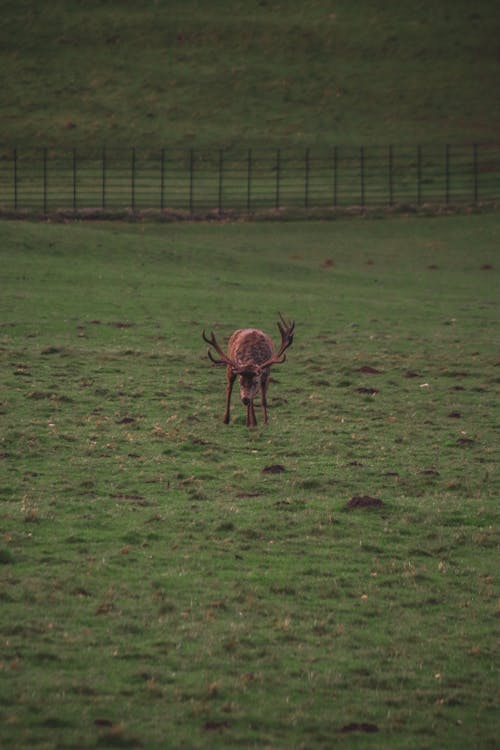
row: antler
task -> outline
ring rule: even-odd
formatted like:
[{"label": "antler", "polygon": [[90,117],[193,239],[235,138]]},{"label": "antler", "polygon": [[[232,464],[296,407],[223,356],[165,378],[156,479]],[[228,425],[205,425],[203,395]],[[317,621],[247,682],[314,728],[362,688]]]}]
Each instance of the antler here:
[{"label": "antler", "polygon": [[279,351],[268,360],[260,364],[261,369],[262,368],[269,366],[273,364],[282,364],[286,359],[285,350],[293,344],[295,321],[291,320],[288,324],[279,312],[280,319],[277,323],[282,339]]},{"label": "antler", "polygon": [[202,335],[204,341],[214,348],[216,352],[220,355],[221,359],[217,361],[213,356],[209,349],[207,353],[210,360],[216,365],[227,365],[234,369],[236,365],[232,360],[227,357],[216,340],[214,333],[212,331],[210,338],[207,337],[203,328]]}]

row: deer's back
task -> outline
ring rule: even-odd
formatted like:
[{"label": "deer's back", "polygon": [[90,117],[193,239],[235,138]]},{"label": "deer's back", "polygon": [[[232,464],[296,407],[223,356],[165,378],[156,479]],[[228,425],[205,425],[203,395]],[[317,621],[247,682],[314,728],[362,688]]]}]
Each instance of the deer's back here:
[{"label": "deer's back", "polygon": [[273,345],[269,336],[258,329],[251,328],[236,330],[230,337],[228,345],[228,357],[239,364],[250,363],[258,364],[266,361],[272,357],[274,353]]}]

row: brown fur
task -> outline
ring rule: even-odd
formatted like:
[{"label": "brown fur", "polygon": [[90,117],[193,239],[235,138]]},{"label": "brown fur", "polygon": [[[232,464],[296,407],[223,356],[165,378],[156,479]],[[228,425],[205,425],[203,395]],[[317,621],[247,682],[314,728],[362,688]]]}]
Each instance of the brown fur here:
[{"label": "brown fur", "polygon": [[261,369],[260,363],[264,363],[274,355],[274,347],[268,335],[257,329],[241,329],[234,332],[228,342],[228,357],[239,365],[237,371],[228,366],[226,372],[227,381],[226,398],[226,411],[224,417],[224,423],[228,424],[230,420],[230,402],[232,389],[237,375],[239,376],[240,394],[242,403],[247,407],[246,426],[256,426],[257,422],[254,407],[254,399],[260,389],[264,424],[268,422],[267,411],[267,390],[270,370],[270,366]]},{"label": "brown fur", "polygon": [[209,350],[208,355],[215,365],[226,364],[226,407],[223,422],[228,424],[230,420],[230,403],[232,391],[235,380],[239,376],[240,395],[242,403],[247,407],[246,426],[257,426],[254,405],[254,398],[260,390],[262,414],[264,423],[268,422],[267,409],[267,393],[271,364],[281,364],[285,359],[284,352],[293,342],[294,323],[287,324],[281,316],[281,321],[278,325],[282,338],[281,346],[277,355],[270,337],[259,329],[252,328],[240,329],[234,332],[229,339],[227,354],[223,353],[212,332],[210,340],[203,331],[203,339],[212,346],[221,355],[221,360],[215,360]]}]

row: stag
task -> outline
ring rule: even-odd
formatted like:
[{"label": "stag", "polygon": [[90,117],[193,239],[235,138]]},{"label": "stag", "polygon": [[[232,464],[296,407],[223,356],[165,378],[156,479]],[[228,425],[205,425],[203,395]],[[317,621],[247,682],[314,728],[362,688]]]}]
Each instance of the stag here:
[{"label": "stag", "polygon": [[229,339],[227,355],[218,344],[213,331],[209,338],[203,329],[202,335],[204,340],[213,348],[220,358],[215,358],[209,348],[208,356],[215,366],[226,366],[227,385],[226,390],[226,408],[223,421],[227,425],[230,421],[230,400],[235,379],[239,376],[240,395],[243,405],[247,407],[246,422],[246,427],[255,427],[257,423],[254,406],[254,399],[260,389],[263,420],[266,424],[268,420],[267,411],[267,392],[271,366],[275,364],[282,364],[286,359],[285,350],[293,344],[294,329],[295,325],[294,321],[287,323],[280,313],[280,319],[277,323],[281,336],[281,346],[276,353],[270,337],[259,329],[251,328],[236,330]]}]

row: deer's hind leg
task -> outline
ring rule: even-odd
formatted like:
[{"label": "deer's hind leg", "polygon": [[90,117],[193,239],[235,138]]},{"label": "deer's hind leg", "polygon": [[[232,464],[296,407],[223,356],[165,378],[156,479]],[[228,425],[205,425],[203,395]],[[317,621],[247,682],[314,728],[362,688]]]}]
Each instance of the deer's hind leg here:
[{"label": "deer's hind leg", "polygon": [[263,421],[266,425],[268,421],[267,408],[267,390],[269,382],[269,372],[264,373],[261,379],[261,404],[263,417]]},{"label": "deer's hind leg", "polygon": [[227,384],[226,389],[226,408],[223,420],[224,424],[229,424],[230,420],[230,404],[232,391],[236,375],[229,366],[226,371]]}]

